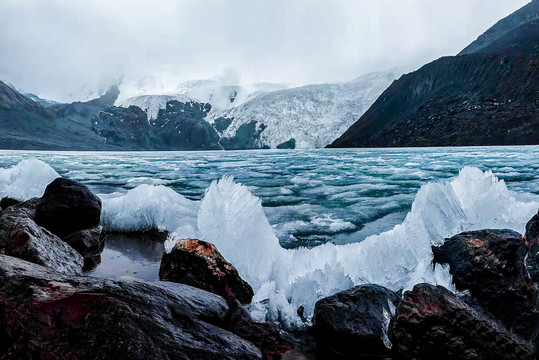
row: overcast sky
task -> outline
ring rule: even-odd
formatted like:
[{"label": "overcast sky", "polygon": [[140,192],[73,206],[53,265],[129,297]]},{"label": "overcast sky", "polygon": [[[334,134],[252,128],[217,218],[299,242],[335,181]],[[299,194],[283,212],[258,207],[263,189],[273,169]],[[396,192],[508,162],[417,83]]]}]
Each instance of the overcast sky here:
[{"label": "overcast sky", "polygon": [[368,72],[400,67],[411,70],[444,55],[454,55],[497,21],[526,4],[529,0],[231,0],[142,0],[0,0],[0,80],[8,81],[19,88],[58,100],[86,84],[91,86],[123,74],[130,78],[154,77],[169,86],[183,80],[222,77],[227,81],[240,83],[271,82],[302,84],[348,80]]}]

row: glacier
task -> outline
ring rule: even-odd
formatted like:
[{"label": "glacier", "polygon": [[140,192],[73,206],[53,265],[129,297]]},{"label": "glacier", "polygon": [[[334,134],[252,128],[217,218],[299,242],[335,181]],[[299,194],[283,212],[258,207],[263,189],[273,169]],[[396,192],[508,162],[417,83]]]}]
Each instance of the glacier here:
[{"label": "glacier", "polygon": [[261,94],[237,106],[225,111],[211,113],[207,121],[214,122],[218,117],[233,119],[229,127],[223,132],[222,137],[227,138],[234,138],[241,126],[253,121],[257,123],[257,129],[264,124],[265,128],[261,133],[259,147],[268,146],[273,149],[291,139],[295,139],[296,148],[320,148],[326,146],[347,130],[374,102],[378,97],[399,75],[392,72],[379,72],[365,75],[348,82],[310,85],[280,90]]}]

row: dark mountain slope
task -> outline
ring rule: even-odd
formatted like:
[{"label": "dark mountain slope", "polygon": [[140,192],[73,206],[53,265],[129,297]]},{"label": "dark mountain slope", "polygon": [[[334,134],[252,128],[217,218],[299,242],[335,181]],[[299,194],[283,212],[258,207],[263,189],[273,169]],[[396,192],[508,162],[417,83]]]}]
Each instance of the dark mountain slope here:
[{"label": "dark mountain slope", "polygon": [[533,1],[512,14],[496,23],[495,25],[490,28],[476,40],[459,53],[458,55],[462,55],[481,52],[483,48],[487,47],[497,39],[528,22],[538,18],[539,16],[539,1],[533,0]]},{"label": "dark mountain slope", "polygon": [[107,146],[101,138],[91,130],[88,114],[104,108],[110,101],[110,92],[99,98],[86,103],[79,103],[55,105],[47,108],[43,107],[40,103],[18,92],[0,81],[0,148],[7,149],[71,150],[96,150],[100,149],[113,150],[119,149],[115,146]]},{"label": "dark mountain slope", "polygon": [[[412,73],[405,75],[391,85],[361,118],[329,147],[440,146],[471,145],[539,144],[538,97],[538,65],[539,25],[536,14],[539,2],[534,1],[498,24],[517,24],[513,26],[505,26],[506,32],[499,30],[485,32],[492,35],[479,37],[478,44],[468,48],[466,55],[441,58]],[[526,22],[509,19],[516,14],[519,19],[533,19]]]},{"label": "dark mountain slope", "polygon": [[147,119],[147,113],[135,105],[128,108],[115,107],[114,104],[119,94],[118,88],[114,86],[99,98],[86,102],[76,102],[69,104],[50,104],[45,108],[41,99],[34,95],[26,96],[0,81],[0,149],[71,150],[188,150],[223,149],[219,144],[220,137],[214,128],[205,119],[211,107],[210,105],[191,102],[183,103],[176,101],[170,101],[165,109],[161,110],[157,119],[149,123]]}]

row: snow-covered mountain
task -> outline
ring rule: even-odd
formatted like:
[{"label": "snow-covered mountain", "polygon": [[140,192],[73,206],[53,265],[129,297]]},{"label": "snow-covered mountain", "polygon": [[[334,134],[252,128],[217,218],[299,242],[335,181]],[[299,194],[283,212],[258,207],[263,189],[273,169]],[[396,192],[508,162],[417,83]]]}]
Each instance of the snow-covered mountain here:
[{"label": "snow-covered mountain", "polygon": [[[248,86],[228,85],[216,80],[195,80],[180,83],[174,90],[159,94],[151,94],[145,93],[127,98],[121,95],[116,105],[126,107],[133,105],[139,107],[147,112],[149,120],[157,118],[158,110],[166,108],[166,103],[172,100],[180,101],[185,103],[189,102],[208,103],[212,105],[212,113],[216,113],[222,111],[235,107],[252,98],[261,94],[286,88],[287,85],[268,83],[261,83]],[[128,86],[123,84],[120,87],[120,91]]]},{"label": "snow-covered mountain", "polygon": [[222,143],[227,143],[229,139],[248,136],[259,136],[251,143],[252,147],[266,147],[275,148],[279,146],[302,148],[317,148],[326,146],[339,136],[365,112],[385,89],[397,78],[399,74],[388,72],[379,72],[366,75],[348,82],[311,85],[268,92],[253,96],[248,100],[239,105],[221,112],[214,112],[210,114],[208,121],[219,125],[225,120],[230,125],[221,131]]},{"label": "snow-covered mountain", "polygon": [[212,106],[206,120],[213,125],[222,138],[221,145],[226,149],[293,147],[298,148],[317,148],[326,146],[338,137],[361,116],[398,75],[392,72],[379,72],[365,75],[348,82],[309,85],[300,87],[292,87],[280,84],[262,83],[247,86],[225,85],[216,80],[197,80],[182,83],[171,93],[155,95],[143,94],[128,98],[119,99],[115,104],[122,107],[137,106],[147,112],[148,120],[156,119],[160,109],[165,109],[168,102],[174,100],[184,103],[190,102],[207,103]]}]

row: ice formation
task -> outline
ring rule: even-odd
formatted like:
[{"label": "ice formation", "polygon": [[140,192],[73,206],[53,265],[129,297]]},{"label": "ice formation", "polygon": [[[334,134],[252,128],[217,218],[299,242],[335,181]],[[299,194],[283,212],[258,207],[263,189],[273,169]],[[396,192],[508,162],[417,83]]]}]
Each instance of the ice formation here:
[{"label": "ice formation", "polygon": [[[226,259],[236,266],[241,276],[251,284],[256,292],[250,309],[255,317],[278,320],[291,327],[301,325],[295,311],[302,304],[305,308],[307,317],[311,314],[316,300],[355,285],[365,283],[375,283],[394,289],[409,288],[419,282],[435,283],[451,288],[451,278],[446,267],[432,267],[431,245],[441,244],[445,238],[466,230],[486,228],[510,228],[522,233],[526,223],[539,207],[539,202],[521,198],[519,194],[508,190],[503,180],[499,180],[489,171],[484,172],[474,167],[464,167],[455,178],[421,186],[405,219],[389,231],[369,236],[361,242],[344,245],[325,244],[311,249],[302,248],[289,250],[282,248],[273,228],[267,218],[259,198],[253,195],[246,186],[235,182],[232,177],[226,176],[210,185],[202,201],[192,201],[165,186],[143,184],[122,194],[101,195],[103,201],[102,224],[110,230],[129,231],[157,228],[170,231],[171,235],[165,246],[168,252],[176,240],[188,237],[196,237],[214,243]],[[0,170],[0,196],[12,196],[24,199],[42,194],[47,184],[59,175],[50,166],[39,160],[27,159],[10,168]],[[323,213],[315,221],[333,223]]]},{"label": "ice formation", "polygon": [[518,201],[502,180],[498,180],[490,171],[484,172],[476,168],[464,167],[458,176],[446,182],[429,183],[421,187],[405,220],[390,231],[368,237],[363,242],[344,245],[325,244],[311,249],[286,250],[281,247],[264,213],[260,200],[251,194],[246,186],[235,183],[231,177],[225,177],[211,184],[201,204],[198,219],[198,230],[204,239],[215,244],[226,258],[235,265],[240,273],[254,287],[253,315],[283,321],[289,326],[297,325],[296,309],[303,304],[309,316],[317,299],[361,283],[377,283],[395,290],[409,288],[418,282],[429,282],[452,288],[450,276],[446,267],[437,266],[434,270],[431,264],[432,256],[431,245],[441,244],[445,238],[462,231],[488,227],[511,228],[522,232],[526,222],[538,208],[539,203]]},{"label": "ice formation", "polygon": [[25,200],[34,197],[42,196],[47,185],[60,175],[54,169],[44,162],[33,158],[29,158],[21,161],[13,167],[4,169],[0,167],[0,198],[7,196]]},{"label": "ice formation", "polygon": [[138,231],[154,229],[165,230],[175,230],[183,237],[195,237],[198,204],[187,199],[168,187],[143,184],[129,191],[124,195],[108,198],[103,197],[103,207],[101,221],[104,227],[113,231]]}]

